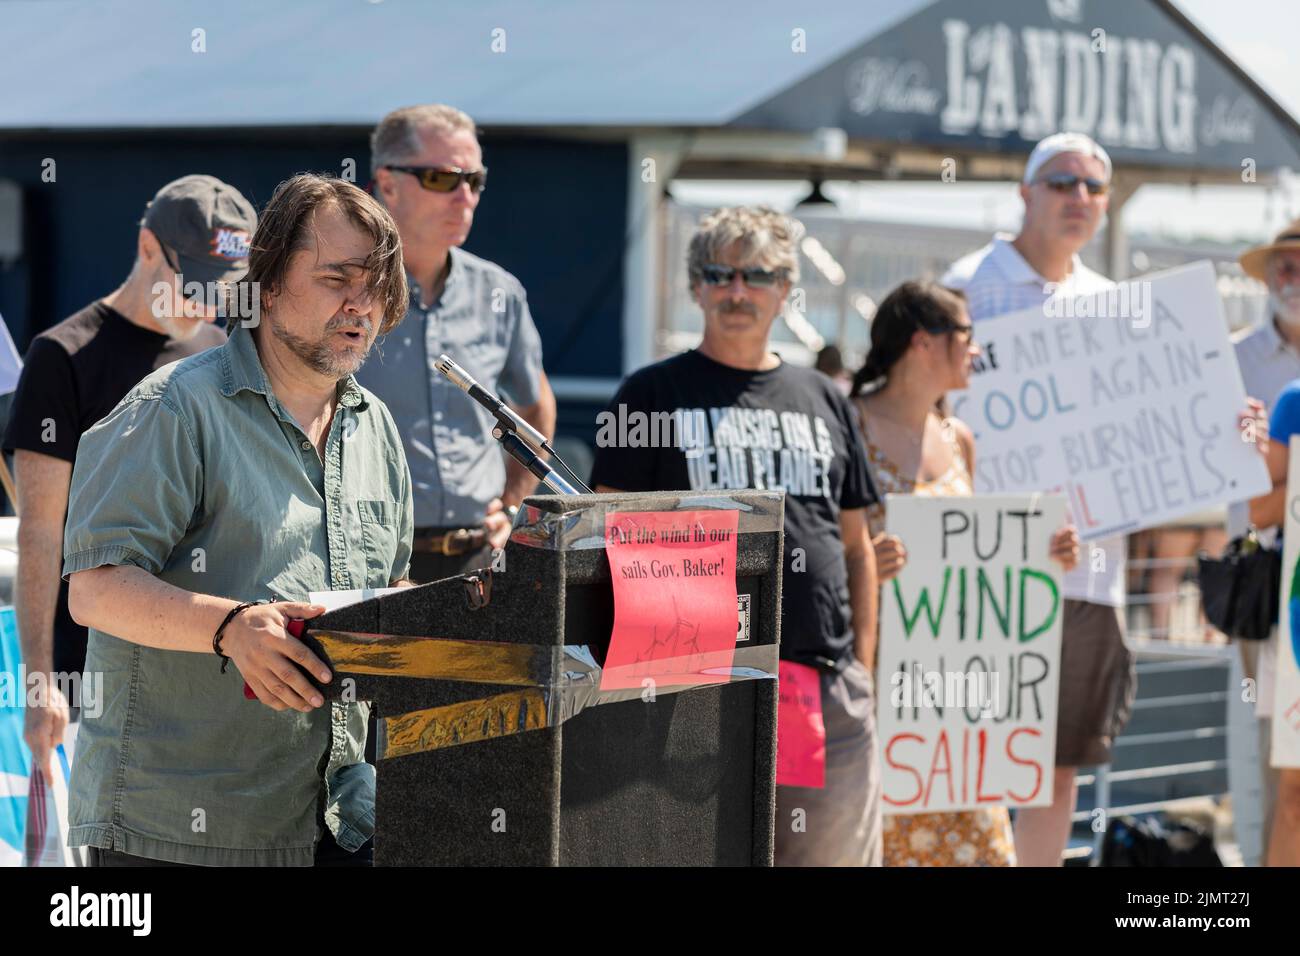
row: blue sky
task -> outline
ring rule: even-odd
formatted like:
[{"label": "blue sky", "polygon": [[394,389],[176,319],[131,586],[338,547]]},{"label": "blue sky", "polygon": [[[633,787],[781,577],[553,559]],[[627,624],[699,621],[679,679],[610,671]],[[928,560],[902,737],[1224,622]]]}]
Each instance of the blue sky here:
[{"label": "blue sky", "polygon": [[1289,0],[1173,0],[1176,4],[1262,85],[1295,115],[1300,115],[1300,73],[1295,69],[1296,49],[1295,39],[1300,35],[1300,6]]}]

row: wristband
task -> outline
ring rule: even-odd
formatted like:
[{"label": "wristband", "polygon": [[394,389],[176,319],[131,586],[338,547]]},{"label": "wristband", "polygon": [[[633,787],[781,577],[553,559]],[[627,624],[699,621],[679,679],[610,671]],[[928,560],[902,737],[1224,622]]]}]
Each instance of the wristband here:
[{"label": "wristband", "polygon": [[212,642],[213,652],[221,658],[221,673],[226,673],[227,666],[231,659],[223,653],[220,644],[226,627],[237,614],[250,607],[267,602],[260,601],[246,602],[238,605],[229,612],[214,634]]}]

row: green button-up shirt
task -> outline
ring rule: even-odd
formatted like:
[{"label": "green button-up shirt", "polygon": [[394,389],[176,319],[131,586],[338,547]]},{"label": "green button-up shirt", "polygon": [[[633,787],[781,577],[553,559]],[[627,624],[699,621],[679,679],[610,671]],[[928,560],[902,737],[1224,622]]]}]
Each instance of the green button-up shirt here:
[{"label": "green button-up shirt", "polygon": [[[338,385],[339,406],[330,429],[323,461],[303,431],[272,393],[250,331],[238,326],[224,345],[164,367],[142,380],[109,415],[83,435],[74,467],[66,528],[64,576],[104,565],[135,565],[182,589],[245,601],[261,599],[305,601],[313,590],[385,587],[408,573],[413,529],[411,485],[400,436],[384,404],[349,377]],[[233,666],[223,675],[215,655],[151,649],[91,628],[85,671],[103,673],[102,714],[83,713],[71,781],[69,844],[91,845],[162,860],[209,865],[311,865],[321,801],[331,802],[325,782],[362,759],[365,730],[363,705],[327,705],[308,713],[276,711],[242,696],[242,677]],[[344,829],[368,808],[339,808],[337,793],[328,812],[333,827]]]}]

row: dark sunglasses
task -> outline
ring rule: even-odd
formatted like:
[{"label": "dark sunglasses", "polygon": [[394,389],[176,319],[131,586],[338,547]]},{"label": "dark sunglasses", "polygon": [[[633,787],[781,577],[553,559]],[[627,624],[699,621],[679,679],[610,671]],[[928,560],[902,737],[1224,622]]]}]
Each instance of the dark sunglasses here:
[{"label": "dark sunglasses", "polygon": [[388,165],[383,168],[393,171],[405,172],[417,177],[423,189],[441,193],[450,193],[457,189],[462,182],[468,183],[472,192],[480,193],[486,188],[487,167],[474,171],[466,171],[458,167],[433,167]]},{"label": "dark sunglasses", "polygon": [[1096,196],[1105,194],[1108,190],[1108,183],[1092,177],[1082,177],[1072,174],[1055,172],[1036,181],[1055,191],[1065,193],[1071,193],[1075,191],[1080,183],[1084,184],[1089,195]]},{"label": "dark sunglasses", "polygon": [[759,268],[748,268],[740,269],[708,263],[701,268],[701,280],[706,285],[723,287],[729,286],[737,275],[741,276],[745,285],[751,288],[769,288],[785,277],[785,270],[767,270]]}]

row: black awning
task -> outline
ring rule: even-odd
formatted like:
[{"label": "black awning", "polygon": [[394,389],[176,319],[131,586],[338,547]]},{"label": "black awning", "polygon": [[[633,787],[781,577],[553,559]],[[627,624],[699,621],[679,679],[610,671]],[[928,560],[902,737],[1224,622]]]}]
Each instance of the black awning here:
[{"label": "black awning", "polygon": [[939,0],[863,43],[826,66],[734,119],[733,127],[808,131],[821,127],[842,127],[853,141],[962,152],[1025,154],[1044,136],[1063,129],[1088,133],[1107,148],[1116,164],[1217,172],[1300,168],[1300,125],[1169,2],[1158,0]]}]

